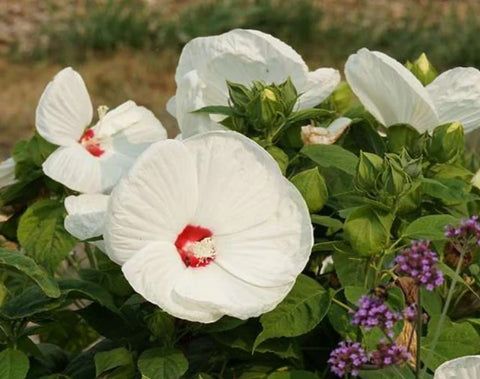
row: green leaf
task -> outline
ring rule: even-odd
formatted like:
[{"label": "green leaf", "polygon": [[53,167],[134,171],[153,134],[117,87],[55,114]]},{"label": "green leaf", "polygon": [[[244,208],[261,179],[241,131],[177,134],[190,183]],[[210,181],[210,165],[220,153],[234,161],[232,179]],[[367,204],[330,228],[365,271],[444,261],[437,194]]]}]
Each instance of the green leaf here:
[{"label": "green leaf", "polygon": [[429,178],[421,178],[421,190],[427,195],[441,200],[446,205],[453,205],[468,201],[470,196],[465,192],[469,185],[463,180],[451,179],[437,178],[433,179]]},{"label": "green leaf", "polygon": [[428,291],[422,287],[420,289],[421,299],[421,303],[426,312],[431,316],[436,314],[440,314],[442,310],[442,300],[439,294],[435,291]]},{"label": "green leaf", "polygon": [[140,356],[138,360],[138,367],[143,379],[166,379],[179,378],[188,370],[188,361],[180,351],[175,349],[167,349],[155,348],[144,351]]},{"label": "green leaf", "polygon": [[169,343],[173,338],[175,331],[175,326],[173,317],[158,308],[145,319],[146,324],[152,335],[154,337],[160,340],[163,340]]},{"label": "green leaf", "polygon": [[445,226],[458,221],[456,218],[450,215],[429,215],[417,219],[410,224],[403,232],[402,236],[403,238],[416,239],[443,240],[445,239]]},{"label": "green leaf", "polygon": [[266,149],[269,154],[273,157],[279,166],[281,171],[284,176],[285,174],[289,163],[289,159],[287,154],[281,149],[275,146],[268,146]]},{"label": "green leaf", "polygon": [[291,182],[295,185],[307,203],[308,208],[311,213],[315,213],[321,210],[325,204],[328,198],[328,192],[325,180],[318,170],[318,168],[312,168],[301,172],[291,178]]},{"label": "green leaf", "polygon": [[311,215],[311,219],[313,224],[315,224],[330,228],[335,232],[343,228],[343,223],[339,220],[331,217],[319,215]]},{"label": "green leaf", "polygon": [[334,251],[333,258],[336,272],[341,283],[343,287],[350,286],[364,286],[366,273],[366,264],[369,262],[366,260],[368,259],[338,251]]},{"label": "green leaf", "polygon": [[320,166],[323,167],[332,167],[337,168],[351,175],[355,174],[358,161],[358,157],[349,151],[337,145],[310,145],[302,148],[301,153],[309,158]]},{"label": "green leaf", "polygon": [[60,291],[57,284],[42,267],[38,266],[35,261],[17,251],[11,251],[0,248],[0,265],[5,267],[14,269],[29,277],[31,279],[42,289],[47,296],[56,298],[60,296]]},{"label": "green leaf", "polygon": [[333,113],[334,112],[323,109],[315,108],[309,108],[311,109],[306,109],[295,112],[292,113],[288,118],[288,122],[291,123],[295,123],[305,121],[307,121],[324,117],[331,117]]},{"label": "green leaf", "polygon": [[362,286],[345,286],[344,289],[345,296],[348,301],[353,304],[357,304],[358,300],[364,295],[366,295],[367,290]]},{"label": "green leaf", "polygon": [[0,353],[0,378],[5,379],[24,379],[26,376],[29,369],[29,361],[27,356],[21,351],[9,348],[4,350]]},{"label": "green leaf", "polygon": [[462,125],[458,122],[448,123],[450,124],[441,125],[434,129],[428,151],[430,160],[433,161],[443,163],[450,163],[454,162],[463,155],[464,149],[464,131]]},{"label": "green leaf", "polygon": [[371,256],[380,253],[386,246],[390,238],[390,229],[392,225],[394,217],[391,213],[386,212],[375,209],[369,206],[363,206],[354,210],[347,218],[344,225],[345,236],[352,246],[356,253],[362,256]]},{"label": "green leaf", "polygon": [[406,365],[400,367],[394,365],[382,369],[368,370],[360,370],[359,373],[360,378],[365,379],[393,379],[391,378],[400,379],[415,379],[415,376],[412,370]]},{"label": "green leaf", "polygon": [[233,116],[234,114],[234,109],[228,106],[206,106],[192,112],[193,113],[198,113],[217,114],[229,116]]},{"label": "green leaf", "polygon": [[[469,322],[456,323],[452,322],[446,317],[442,323],[438,340],[433,350],[433,340],[439,324],[440,315],[432,315],[428,325],[428,332],[426,337],[422,338],[421,351],[422,355],[422,359],[429,369],[434,370],[441,364],[446,361],[462,356],[478,354],[480,351],[480,338],[474,327]],[[430,354],[431,358],[428,362],[425,361]]]},{"label": "green leaf", "polygon": [[391,152],[395,153],[399,153],[405,148],[411,155],[415,157],[422,153],[422,146],[423,140],[420,134],[416,129],[409,125],[403,124],[396,124],[387,128],[386,130],[388,141],[388,147]]},{"label": "green leaf", "polygon": [[132,353],[123,347],[95,354],[94,361],[95,359],[96,376],[98,377],[110,371],[108,378],[119,378],[117,379],[133,377],[133,372],[134,370]]},{"label": "green leaf", "polygon": [[315,374],[314,373],[303,370],[295,370],[291,371],[278,371],[271,374],[266,378],[270,379],[318,379],[319,377]]},{"label": "green leaf", "polygon": [[51,269],[55,268],[69,253],[76,243],[76,239],[63,228],[65,210],[63,204],[55,200],[41,200],[29,207],[20,219],[18,230],[18,239],[20,243],[37,262]]},{"label": "green leaf", "polygon": [[273,310],[261,316],[260,321],[262,325],[263,329],[255,341],[254,345],[254,349],[264,341],[271,338],[284,337],[295,337],[306,333],[314,328],[324,317],[328,311],[330,303],[330,297],[327,291],[313,279],[301,274],[297,279],[295,285],[285,299]]}]

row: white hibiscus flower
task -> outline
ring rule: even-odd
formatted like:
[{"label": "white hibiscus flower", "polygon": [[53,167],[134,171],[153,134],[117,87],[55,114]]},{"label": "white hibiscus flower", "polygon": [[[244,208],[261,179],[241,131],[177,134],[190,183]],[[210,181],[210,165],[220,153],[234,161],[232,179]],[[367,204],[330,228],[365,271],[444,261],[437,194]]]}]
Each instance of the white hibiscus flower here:
[{"label": "white hibiscus flower", "polygon": [[13,184],[16,182],[15,175],[15,162],[13,158],[9,158],[4,161],[0,163],[0,188]]},{"label": "white hibiscus flower", "polygon": [[421,132],[433,130],[438,125],[450,122],[457,121],[462,123],[466,133],[480,126],[480,71],[474,68],[458,67],[447,71],[438,76],[434,81],[425,87],[421,83],[407,68],[397,61],[381,52],[373,51],[363,48],[348,58],[345,67],[345,74],[350,87],[368,111],[380,122],[387,127],[399,123],[406,123],[411,125]]},{"label": "white hibiscus flower", "polygon": [[185,140],[167,140],[156,143],[141,155],[130,171],[113,190],[109,205],[104,236],[107,254],[120,265],[127,279],[137,293],[174,316],[188,320],[209,323],[227,315],[242,319],[257,316],[274,308],[288,293],[308,260],[313,242],[313,236],[308,209],[300,193],[281,173],[275,161],[265,150],[246,137],[235,132],[217,131],[195,136]]},{"label": "white hibiscus flower", "polygon": [[341,117],[336,119],[327,127],[316,127],[309,125],[301,128],[301,138],[304,144],[307,145],[323,144],[328,145],[334,144],[341,136],[346,129],[353,121],[349,118],[345,117]]},{"label": "white hibiscus flower", "polygon": [[[227,80],[249,86],[255,81],[263,81],[268,84],[272,83],[280,84],[290,77],[300,95],[297,105],[299,109],[309,108],[320,103],[330,95],[340,81],[339,71],[329,68],[321,68],[311,72],[299,54],[286,44],[270,35],[259,31],[238,29],[216,36],[195,38],[185,45],[180,58],[176,73],[177,92],[167,105],[169,112],[176,117],[185,138],[203,131],[221,128],[218,124],[209,122],[208,116],[189,113],[208,105],[228,105]],[[184,122],[190,118],[195,118],[197,122]]]},{"label": "white hibiscus flower", "polygon": [[446,362],[439,366],[435,371],[434,375],[434,379],[476,379],[480,378],[480,358],[479,354],[474,356],[466,356],[454,359]]},{"label": "white hibiscus flower", "polygon": [[93,127],[86,129],[92,121],[93,109],[85,84],[80,75],[71,68],[66,68],[59,72],[48,85],[41,96],[36,113],[36,127],[40,135],[48,141],[60,146],[43,164],[43,169],[46,175],[72,189],[84,193],[97,193],[108,192],[133,163],[138,155],[152,143],[166,138],[166,130],[150,111],[129,101],[108,112],[104,106],[99,108],[100,120]]}]

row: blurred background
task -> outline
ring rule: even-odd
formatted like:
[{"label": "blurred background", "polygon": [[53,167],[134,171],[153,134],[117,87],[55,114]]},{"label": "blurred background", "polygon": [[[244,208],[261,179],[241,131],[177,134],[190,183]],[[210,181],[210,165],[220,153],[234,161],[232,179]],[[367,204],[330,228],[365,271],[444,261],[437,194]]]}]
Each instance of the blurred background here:
[{"label": "blurred background", "polygon": [[34,129],[35,109],[43,89],[57,71],[66,66],[72,66],[83,76],[95,107],[104,104],[112,108],[129,99],[150,108],[168,129],[171,135],[175,134],[175,122],[165,111],[166,100],[175,93],[174,73],[179,55],[184,44],[194,37],[217,34],[236,28],[255,28],[272,34],[288,43],[302,55],[312,70],[321,67],[335,67],[342,70],[347,56],[363,46],[385,52],[402,62],[414,59],[424,51],[439,71],[458,66],[480,66],[480,0],[299,0],[293,1],[271,0],[43,0],[0,0],[0,158],[7,157],[15,141],[30,136]]}]

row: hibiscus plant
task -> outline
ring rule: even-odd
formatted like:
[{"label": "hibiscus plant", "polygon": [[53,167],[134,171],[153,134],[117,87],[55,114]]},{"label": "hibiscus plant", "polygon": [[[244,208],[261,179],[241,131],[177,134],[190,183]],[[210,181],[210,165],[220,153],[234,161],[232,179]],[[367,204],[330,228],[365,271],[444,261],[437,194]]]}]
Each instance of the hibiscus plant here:
[{"label": "hibiscus plant", "polygon": [[176,73],[177,94],[166,105],[182,132],[172,140],[151,111],[129,100],[113,109],[100,105],[97,118],[81,75],[69,67],[62,70],[47,85],[36,110],[36,133],[28,140],[15,143],[11,157],[0,164],[0,377],[12,379],[165,378],[305,379],[339,377],[384,378],[445,378],[458,369],[473,378],[480,369],[480,282],[479,161],[465,146],[465,139],[480,126],[480,72],[474,68],[454,68],[439,75],[425,55],[405,65],[382,53],[362,49],[347,58],[344,82],[336,69],[322,68],[312,71],[292,48],[272,36],[253,30],[234,30],[218,36],[196,38],[183,47]]}]

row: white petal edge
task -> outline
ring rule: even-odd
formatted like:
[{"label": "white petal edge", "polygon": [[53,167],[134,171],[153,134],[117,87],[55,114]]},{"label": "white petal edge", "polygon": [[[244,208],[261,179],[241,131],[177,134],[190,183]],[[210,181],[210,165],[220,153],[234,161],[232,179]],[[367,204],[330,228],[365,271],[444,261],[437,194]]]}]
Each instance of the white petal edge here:
[{"label": "white petal edge", "polygon": [[307,73],[307,82],[303,85],[296,89],[300,94],[297,105],[299,109],[304,109],[313,107],[323,102],[326,98],[332,94],[340,81],[340,75],[339,71],[331,68],[320,68],[315,71]]},{"label": "white petal edge", "polygon": [[173,140],[164,140],[156,143],[149,147],[137,160],[129,172],[119,183],[112,192],[107,214],[106,226],[104,235],[106,243],[107,253],[112,260],[120,264],[124,263],[149,243],[160,241],[174,243],[178,235],[187,224],[191,223],[197,204],[198,195],[195,163],[189,151],[181,141]]},{"label": "white petal edge", "polygon": [[13,158],[9,158],[4,161],[0,163],[0,188],[11,185],[17,182],[15,178],[15,162]]},{"label": "white petal edge", "polygon": [[77,196],[69,196],[65,199],[64,204],[68,214],[65,218],[64,223],[65,229],[71,234],[80,240],[84,240],[100,236],[103,234],[105,223],[106,212],[108,204],[109,196],[101,194],[85,194]]},{"label": "white petal edge", "polygon": [[235,233],[261,223],[270,217],[276,210],[284,189],[284,178],[275,160],[262,148],[252,140],[238,133],[231,131],[218,131],[201,134],[184,140],[185,145],[192,154],[196,167],[198,181],[199,201],[193,221],[194,223],[209,228],[216,235]]},{"label": "white petal edge", "polygon": [[301,128],[301,138],[304,144],[306,145],[323,144],[330,145],[336,142],[341,136],[346,129],[351,124],[352,120],[346,117],[341,117],[334,120],[327,128],[321,127],[316,127],[309,125]]},{"label": "white petal edge", "polygon": [[93,110],[90,98],[84,82],[81,76],[70,67],[68,67],[59,72],[47,86],[41,96],[36,111],[36,127],[39,134],[48,141],[54,144],[62,146],[69,146],[74,144],[79,140],[83,133],[85,128],[90,125],[93,114]]},{"label": "white petal edge", "polygon": [[254,286],[239,279],[233,276],[214,263],[205,267],[185,270],[181,274],[176,282],[173,290],[182,301],[190,302],[202,307],[214,309],[221,313],[244,320],[252,317],[256,317],[273,309],[282,301],[294,285],[294,282],[288,284],[280,287],[271,287],[267,288]]},{"label": "white petal edge", "polygon": [[350,87],[368,111],[380,122],[387,127],[399,123],[406,123],[411,125],[421,132],[430,130],[439,124],[438,117],[433,103],[427,91],[416,77],[404,66],[392,58],[382,53],[363,48],[356,53],[349,56],[345,66],[345,74]]},{"label": "white petal edge", "polygon": [[480,71],[472,67],[457,67],[441,74],[431,83],[426,88],[432,99],[438,113],[440,124],[456,121],[461,122],[467,134],[480,126]]},{"label": "white petal edge", "polygon": [[304,199],[294,185],[285,178],[285,187],[276,210],[266,221],[251,228],[238,233],[216,237],[215,242],[218,252],[215,263],[234,276],[250,284],[261,287],[274,287],[286,285],[295,280],[305,267],[310,256],[313,243],[313,230],[308,209]]},{"label": "white petal edge", "polygon": [[445,362],[436,369],[434,375],[434,379],[473,379],[480,378],[480,355],[474,355],[470,356],[466,356],[458,358]]},{"label": "white petal edge", "polygon": [[148,245],[134,255],[122,266],[122,270],[126,278],[136,292],[143,296],[146,300],[158,306],[168,313],[178,318],[199,322],[208,323],[214,322],[223,316],[221,312],[211,308],[180,299],[173,294],[173,289],[178,282],[183,279],[183,275],[187,270],[174,245],[170,243],[161,242],[157,242]]}]

